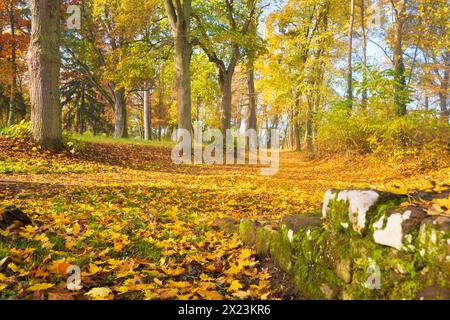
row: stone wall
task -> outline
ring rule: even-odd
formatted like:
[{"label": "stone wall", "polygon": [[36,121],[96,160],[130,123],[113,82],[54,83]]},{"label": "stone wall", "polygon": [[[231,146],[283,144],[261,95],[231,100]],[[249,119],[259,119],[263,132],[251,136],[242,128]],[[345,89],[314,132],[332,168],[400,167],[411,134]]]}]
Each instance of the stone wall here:
[{"label": "stone wall", "polygon": [[254,221],[242,220],[237,226],[228,220],[227,228],[229,232],[238,231],[243,242],[256,248],[258,254],[262,257],[269,256],[286,272],[290,274],[299,294],[309,299],[450,299],[450,217],[442,215],[429,216],[426,210],[406,196],[371,190],[329,190],[325,195],[324,203],[321,214],[308,214],[286,217],[277,226],[260,224]]}]

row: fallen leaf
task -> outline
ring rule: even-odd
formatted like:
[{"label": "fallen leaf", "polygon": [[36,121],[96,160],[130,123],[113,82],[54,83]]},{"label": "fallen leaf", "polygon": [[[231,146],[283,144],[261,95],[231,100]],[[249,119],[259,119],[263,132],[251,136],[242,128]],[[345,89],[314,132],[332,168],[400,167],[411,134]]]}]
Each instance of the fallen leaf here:
[{"label": "fallen leaf", "polygon": [[99,288],[94,288],[89,291],[90,292],[85,293],[85,295],[95,300],[112,300],[114,296],[112,290],[106,287],[97,287]]},{"label": "fallen leaf", "polygon": [[33,291],[31,292],[37,291],[46,290],[55,286],[54,284],[48,283],[40,283],[32,286],[27,289],[29,291]]}]

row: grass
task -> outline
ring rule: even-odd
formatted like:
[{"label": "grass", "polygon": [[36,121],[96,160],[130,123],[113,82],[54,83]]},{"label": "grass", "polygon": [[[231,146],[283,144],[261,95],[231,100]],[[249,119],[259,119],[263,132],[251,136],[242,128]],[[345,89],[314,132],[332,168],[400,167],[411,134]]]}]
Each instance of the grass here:
[{"label": "grass", "polygon": [[159,147],[172,147],[176,144],[170,140],[166,139],[160,140],[162,141],[157,140],[153,140],[147,141],[142,139],[136,138],[118,138],[110,137],[103,135],[97,136],[90,134],[86,134],[82,135],[78,134],[74,134],[74,138],[82,141],[96,143],[103,143],[122,144],[145,145]]}]

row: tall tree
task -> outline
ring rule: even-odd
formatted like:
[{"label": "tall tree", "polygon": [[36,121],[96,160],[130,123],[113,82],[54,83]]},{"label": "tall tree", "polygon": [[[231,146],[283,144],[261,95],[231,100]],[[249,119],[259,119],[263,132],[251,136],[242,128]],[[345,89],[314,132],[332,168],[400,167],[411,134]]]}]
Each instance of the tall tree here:
[{"label": "tall tree", "polygon": [[[211,62],[215,64],[218,70],[218,78],[222,92],[222,96],[219,113],[221,130],[225,135],[225,131],[231,127],[232,104],[232,80],[238,63],[242,56],[242,48],[249,31],[251,24],[254,20],[258,0],[249,0],[245,1],[223,0],[222,5],[215,9],[208,6],[204,9],[202,17],[198,14],[194,15],[200,32],[199,39],[200,45],[208,57]],[[211,17],[210,14],[216,12],[221,12],[220,16]],[[217,3],[211,3],[211,5],[217,5]]]},{"label": "tall tree", "polygon": [[146,86],[145,86],[143,94],[144,95],[143,100],[144,107],[143,110],[143,124],[144,136],[144,140],[152,140],[151,123],[152,111],[150,95],[150,89]]},{"label": "tall tree", "polygon": [[404,29],[407,18],[406,10],[407,0],[390,0],[394,14],[394,32],[393,55],[394,70],[396,83],[395,88],[394,99],[396,111],[399,116],[406,115],[407,111],[406,79],[404,57],[403,45]]},{"label": "tall tree", "polygon": [[60,0],[31,0],[30,4],[32,24],[31,39],[29,52],[30,56],[30,84],[31,114],[31,130],[34,140],[42,146],[47,148],[58,149],[61,147],[61,112],[59,87],[60,59],[59,47],[60,43]]},{"label": "tall tree", "polygon": [[191,112],[191,86],[190,65],[192,52],[194,43],[191,39],[191,23],[192,5],[191,0],[164,0],[164,5],[169,22],[173,37],[175,52],[175,62],[177,89],[178,128],[192,131]]},{"label": "tall tree", "polygon": [[352,109],[353,105],[353,67],[352,62],[353,40],[353,35],[355,15],[355,0],[350,0],[350,18],[349,29],[348,33],[349,33],[347,57],[348,64],[347,67],[347,97],[349,108]]},{"label": "tall tree", "polygon": [[365,0],[361,0],[360,4],[361,18],[361,34],[362,54],[362,58],[361,62],[362,66],[362,82],[364,87],[362,91],[362,107],[367,109],[368,92],[366,87],[365,87],[367,80],[367,41],[366,18],[366,13]]}]

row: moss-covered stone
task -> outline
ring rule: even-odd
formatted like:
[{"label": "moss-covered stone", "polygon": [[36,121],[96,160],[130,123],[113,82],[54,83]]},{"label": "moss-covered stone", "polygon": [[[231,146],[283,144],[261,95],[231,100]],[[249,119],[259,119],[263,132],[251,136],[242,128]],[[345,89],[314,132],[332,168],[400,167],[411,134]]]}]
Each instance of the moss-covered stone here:
[{"label": "moss-covered stone", "polygon": [[249,246],[254,246],[256,243],[256,233],[257,227],[256,223],[251,221],[252,220],[243,220],[240,222],[239,229],[239,234],[241,239],[244,243],[245,244]]},{"label": "moss-covered stone", "polygon": [[[432,217],[424,219],[424,210],[416,207],[399,208],[399,203],[404,201],[405,197],[380,192],[374,205],[369,205],[364,218],[364,225],[359,225],[354,229],[355,222],[361,222],[359,215],[352,217],[350,213],[355,211],[355,205],[351,211],[349,200],[331,199],[327,206],[324,225],[320,224],[320,219],[312,216],[294,216],[283,219],[277,231],[270,227],[263,227],[249,221],[242,221],[240,225],[241,237],[246,244],[255,244],[258,254],[262,256],[268,255],[285,271],[291,275],[296,289],[306,298],[317,299],[445,299],[450,294],[449,262],[450,242],[449,238],[450,218],[442,217]],[[402,219],[400,226],[402,233],[399,242],[401,246],[391,246],[374,242],[373,232],[377,230],[386,230],[390,217],[399,212],[403,215],[408,210],[408,219]]]},{"label": "moss-covered stone", "polygon": [[257,228],[256,235],[256,248],[257,254],[261,257],[265,257],[269,255],[270,245],[272,241],[273,236],[278,233],[269,226],[268,226],[261,228]]},{"label": "moss-covered stone", "polygon": [[430,217],[424,220],[420,228],[418,240],[418,249],[421,255],[425,260],[428,265],[435,266],[447,274],[450,274],[450,217],[436,216],[434,217]]},{"label": "moss-covered stone", "polygon": [[349,190],[328,190],[325,196],[323,207],[323,217],[329,229],[340,231],[346,231],[350,234],[366,235],[372,224],[376,221],[385,213],[387,209],[395,207],[407,199],[406,196],[372,190],[367,190],[351,189]]},{"label": "moss-covered stone", "polygon": [[292,247],[290,241],[287,236],[287,232],[286,228],[281,228],[281,230],[272,236],[272,240],[270,246],[270,255],[274,260],[279,265],[281,269],[288,273],[291,273],[293,265],[293,254]]}]

